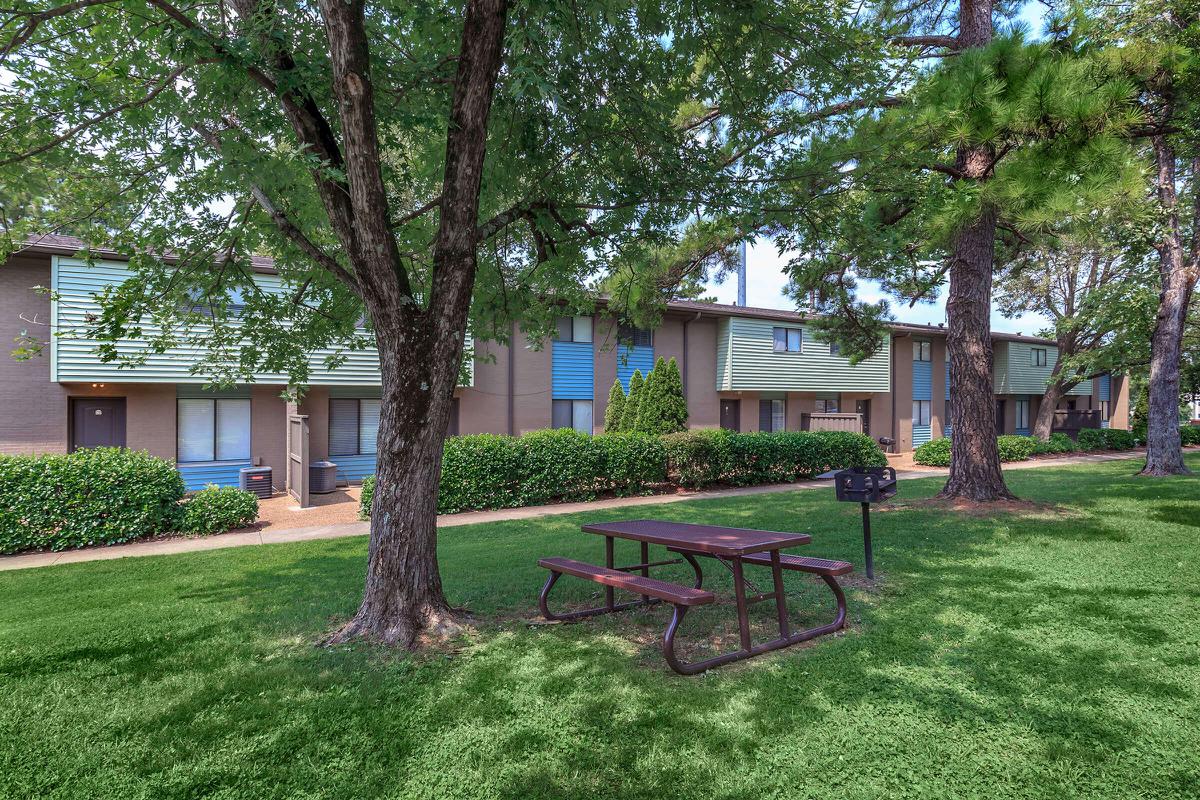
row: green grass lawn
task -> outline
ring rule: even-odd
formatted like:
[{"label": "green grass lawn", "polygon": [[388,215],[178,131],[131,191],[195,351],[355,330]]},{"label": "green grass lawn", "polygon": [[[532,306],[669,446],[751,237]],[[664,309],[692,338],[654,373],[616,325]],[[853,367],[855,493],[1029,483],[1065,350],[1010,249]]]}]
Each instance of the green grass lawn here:
[{"label": "green grass lawn", "polygon": [[[440,539],[443,573],[451,599],[476,613],[478,631],[456,651],[413,658],[371,646],[324,650],[312,644],[357,605],[367,542],[360,538],[91,563],[0,574],[0,796],[105,798],[294,797],[960,798],[967,797],[1196,798],[1200,787],[1200,478],[1154,480],[1131,477],[1133,461],[1009,473],[1010,486],[1022,497],[1060,505],[1051,513],[980,518],[914,508],[875,515],[879,586],[850,585],[851,627],[846,633],[689,679],[670,673],[654,646],[669,613],[661,607],[572,625],[533,625],[543,554],[601,559],[602,540],[577,531],[582,520],[629,517],[628,511],[448,529]],[[832,489],[675,504],[634,510],[639,515],[814,533],[808,554],[862,561],[857,507],[832,502]],[[733,634],[731,606],[719,605],[690,618],[683,632],[710,642]],[[830,607],[802,576],[788,577],[797,623],[821,620]],[[584,602],[595,587],[563,578],[561,600]],[[940,479],[903,482],[903,499],[933,495]]]}]

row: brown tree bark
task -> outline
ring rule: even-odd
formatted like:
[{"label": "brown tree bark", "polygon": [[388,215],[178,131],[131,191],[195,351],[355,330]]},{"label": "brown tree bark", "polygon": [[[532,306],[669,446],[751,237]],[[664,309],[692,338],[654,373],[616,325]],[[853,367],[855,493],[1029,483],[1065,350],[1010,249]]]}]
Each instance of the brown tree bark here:
[{"label": "brown tree bark", "polygon": [[1042,441],[1048,440],[1053,432],[1054,415],[1058,405],[1073,386],[1068,386],[1064,381],[1052,379],[1048,384],[1041,399],[1037,416],[1031,434]]},{"label": "brown tree bark", "polygon": [[[1156,188],[1159,201],[1167,214],[1167,230],[1158,244],[1161,291],[1155,329],[1152,338],[1149,383],[1149,405],[1146,464],[1140,474],[1154,476],[1190,473],[1183,460],[1181,436],[1179,428],[1180,366],[1187,313],[1200,269],[1200,227],[1194,227],[1190,257],[1182,244],[1176,187],[1176,152],[1165,136],[1155,136],[1152,142],[1157,167]],[[1193,226],[1200,225],[1200,198],[1196,198]],[[1192,181],[1197,180],[1200,158],[1192,161]]]},{"label": "brown tree bark", "polygon": [[[487,124],[502,53],[506,16],[506,0],[469,0],[466,6],[462,41],[448,129],[440,224],[434,248],[434,272],[428,306],[423,310],[396,279],[396,270],[377,268],[390,262],[395,240],[385,228],[362,232],[364,274],[360,276],[363,299],[375,328],[382,381],[375,494],[373,498],[367,574],[363,599],[354,617],[327,641],[331,643],[363,638],[412,648],[424,637],[443,637],[458,629],[457,617],[444,597],[437,561],[436,508],[445,434],[462,357],[465,332],[475,277],[479,197],[486,149]],[[326,0],[330,37],[345,22],[347,53],[332,52],[339,93],[356,103],[371,89],[365,71],[366,42],[353,43],[353,31],[363,29],[345,16],[361,12],[361,3]],[[343,124],[354,124],[356,137],[374,140],[374,121],[363,114],[343,114]],[[373,194],[379,167],[371,164],[370,143],[359,150],[364,157],[361,176]],[[352,186],[356,180],[355,159],[347,158]]]},{"label": "brown tree bark", "polygon": [[[956,388],[952,413],[953,435],[950,476],[938,497],[989,501],[1012,498],[1002,476],[996,437],[995,402],[992,377],[993,357],[990,330],[991,295],[997,215],[996,208],[985,205],[979,217],[954,236],[949,272],[950,282],[947,306],[948,322],[947,344],[950,355],[951,384]],[[992,39],[992,0],[963,0],[960,4],[958,50],[986,46]],[[978,182],[987,181],[994,162],[994,153],[986,146],[963,147],[957,152],[956,167],[965,178]]]}]

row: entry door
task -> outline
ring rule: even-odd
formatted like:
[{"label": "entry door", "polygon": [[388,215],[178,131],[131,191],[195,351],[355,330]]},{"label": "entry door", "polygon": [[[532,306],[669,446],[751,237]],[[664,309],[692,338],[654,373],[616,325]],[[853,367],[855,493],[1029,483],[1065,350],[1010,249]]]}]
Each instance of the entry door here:
[{"label": "entry door", "polygon": [[740,431],[740,400],[732,399],[722,399],[720,402],[720,424],[721,428],[734,431]]},{"label": "entry door", "polygon": [[73,398],[71,402],[72,418],[70,449],[98,447],[124,447],[126,443],[126,407],[124,398]]},{"label": "entry door", "polygon": [[996,400],[996,429],[997,435],[1004,435],[1005,415],[1005,400]]},{"label": "entry door", "polygon": [[862,419],[862,433],[870,435],[870,411],[871,401],[868,399],[856,400],[856,406],[855,413],[861,415]]}]

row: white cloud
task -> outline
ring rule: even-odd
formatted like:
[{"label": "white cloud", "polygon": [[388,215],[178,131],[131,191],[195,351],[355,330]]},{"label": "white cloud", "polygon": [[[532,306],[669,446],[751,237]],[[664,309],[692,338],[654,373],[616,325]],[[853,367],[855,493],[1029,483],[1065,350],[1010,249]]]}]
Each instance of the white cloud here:
[{"label": "white cloud", "polygon": [[[788,281],[783,270],[788,256],[779,254],[771,241],[759,239],[748,248],[747,265],[747,302],[748,306],[782,309],[795,309],[797,304],[783,293]],[[889,298],[893,314],[897,321],[922,324],[937,324],[946,322],[945,295],[944,289],[935,303],[920,303],[912,307]],[[1005,318],[994,307],[990,318],[993,331],[1032,335],[1049,326],[1049,321],[1041,315],[1027,315],[1014,319]],[[722,303],[735,303],[737,296],[736,275],[730,275],[722,285],[708,284],[708,293]],[[877,283],[865,282],[860,285],[859,298],[873,303],[885,297]]]}]

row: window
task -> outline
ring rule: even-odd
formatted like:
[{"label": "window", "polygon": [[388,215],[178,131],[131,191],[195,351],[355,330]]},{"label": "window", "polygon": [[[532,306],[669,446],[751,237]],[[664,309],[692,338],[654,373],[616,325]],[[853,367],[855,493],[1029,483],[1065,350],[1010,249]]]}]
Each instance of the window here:
[{"label": "window", "polygon": [[918,341],[914,340],[913,345],[913,360],[920,362],[931,362],[931,342],[927,341]]},{"label": "window", "polygon": [[834,397],[818,397],[816,400],[816,411],[820,413],[838,413],[839,409],[839,403],[840,397],[836,396]]},{"label": "window", "polygon": [[177,403],[177,460],[181,463],[245,460],[250,459],[250,401],[246,399],[179,399]]},{"label": "window", "polygon": [[558,318],[556,341],[565,342],[577,342],[588,343],[592,342],[592,318],[588,316],[576,316],[572,317],[562,317]]},{"label": "window", "polygon": [[927,426],[931,424],[931,401],[927,400],[914,400],[913,405],[912,424],[915,426]]},{"label": "window", "polygon": [[577,431],[590,435],[593,431],[592,420],[592,400],[552,400],[552,428],[572,428]]},{"label": "window", "polygon": [[1105,422],[1110,421],[1110,401],[1102,400],[1099,403],[1099,409],[1101,413],[1101,420]]},{"label": "window", "polygon": [[329,452],[331,456],[360,455],[368,455],[376,453],[381,401],[377,399],[348,399],[336,398],[330,400],[329,427]]},{"label": "window", "polygon": [[638,328],[630,325],[621,324],[618,328],[618,341],[623,344],[636,347],[649,347],[653,346],[653,338],[651,330]]},{"label": "window", "polygon": [[[208,302],[209,296],[209,290],[196,287],[188,290],[189,301],[184,306],[183,310],[211,318],[215,315],[213,309]],[[228,287],[225,291],[227,303],[227,316],[231,318],[241,317],[245,307],[245,294],[240,287]]]},{"label": "window", "polygon": [[802,352],[802,345],[803,333],[802,329],[777,327],[773,329],[773,347],[776,352]]},{"label": "window", "polygon": [[1030,404],[1028,399],[1023,400],[1018,399],[1015,404],[1015,428],[1020,430],[1029,428],[1029,414]]},{"label": "window", "polygon": [[778,432],[786,430],[786,404],[784,399],[761,399],[759,410],[759,430],[767,432]]},{"label": "window", "polygon": [[1033,366],[1046,366],[1047,362],[1047,352],[1045,348],[1032,348],[1030,352],[1030,364]]},{"label": "window", "polygon": [[836,342],[830,342],[830,348],[829,352],[831,356],[840,356],[840,345]]}]

